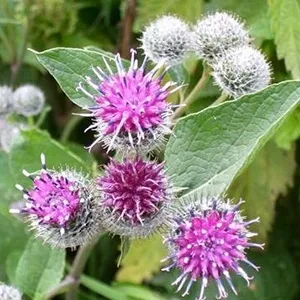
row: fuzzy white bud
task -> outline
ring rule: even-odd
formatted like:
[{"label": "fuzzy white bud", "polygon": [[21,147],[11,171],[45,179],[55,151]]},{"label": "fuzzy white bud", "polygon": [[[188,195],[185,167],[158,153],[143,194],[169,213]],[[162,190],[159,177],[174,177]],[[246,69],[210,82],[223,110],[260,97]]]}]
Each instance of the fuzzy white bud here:
[{"label": "fuzzy white bud", "polygon": [[190,30],[189,25],[180,19],[176,17],[172,16],[164,16],[157,19],[148,25],[145,29],[142,36],[142,47],[146,56],[148,56],[154,63],[158,63],[163,62],[167,65],[173,65],[181,62],[185,57],[190,48],[191,39],[190,38]]},{"label": "fuzzy white bud", "polygon": [[21,293],[16,288],[6,285],[0,283],[0,299],[3,300],[21,300]]},{"label": "fuzzy white bud", "polygon": [[0,86],[0,117],[2,117],[8,115],[10,112],[10,104],[12,100],[13,96],[13,89],[8,86]]},{"label": "fuzzy white bud", "polygon": [[0,143],[1,147],[5,152],[9,153],[14,145],[20,137],[21,135],[21,131],[27,128],[26,124],[20,123],[10,123],[5,121],[0,124]]},{"label": "fuzzy white bud", "polygon": [[227,13],[224,12],[218,13],[206,16],[204,19],[198,21],[198,23],[194,27],[192,42],[193,49],[199,57],[204,59],[210,62],[221,55],[230,48],[249,44],[250,40],[249,35],[244,26],[237,18]]},{"label": "fuzzy white bud", "polygon": [[36,115],[40,113],[44,107],[45,99],[44,93],[38,87],[28,84],[29,85],[24,85],[20,87],[15,91],[14,96],[13,108],[15,112],[21,115],[28,117]]},{"label": "fuzzy white bud", "polygon": [[266,87],[270,83],[271,75],[270,67],[262,53],[250,46],[244,46],[235,48],[229,50],[212,65],[214,71],[213,71],[212,75],[216,84],[224,91],[232,97],[236,98],[245,94],[256,92]]}]

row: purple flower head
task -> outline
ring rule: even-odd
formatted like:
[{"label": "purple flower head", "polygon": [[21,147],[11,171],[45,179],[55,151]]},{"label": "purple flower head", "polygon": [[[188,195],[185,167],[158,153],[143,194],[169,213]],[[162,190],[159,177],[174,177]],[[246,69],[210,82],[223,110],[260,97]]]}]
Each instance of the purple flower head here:
[{"label": "purple flower head", "polygon": [[137,157],[133,159],[127,159],[122,162],[112,161],[106,168],[104,176],[99,178],[97,182],[102,194],[102,204],[104,217],[103,225],[110,231],[122,235],[127,235],[133,237],[141,237],[149,235],[162,224],[165,208],[169,204],[171,196],[170,187],[167,177],[163,169],[163,164],[157,164]]},{"label": "purple flower head", "polygon": [[165,72],[160,76],[155,77],[155,75],[162,65],[158,65],[151,70],[148,74],[145,69],[147,60],[147,57],[139,68],[138,62],[135,56],[135,50],[131,50],[132,55],[129,68],[126,71],[119,54],[116,55],[114,63],[118,72],[114,73],[103,55],[103,60],[106,66],[107,72],[103,71],[100,67],[92,68],[99,81],[95,84],[88,76],[86,79],[88,84],[97,92],[93,95],[83,88],[81,82],[77,89],[81,91],[86,95],[92,98],[95,103],[93,107],[87,108],[92,112],[83,116],[90,116],[94,118],[94,123],[87,129],[94,129],[97,133],[97,138],[90,147],[91,149],[97,142],[103,142],[108,150],[113,149],[120,148],[124,149],[141,148],[148,151],[159,145],[164,139],[165,134],[170,133],[169,124],[169,117],[172,112],[171,107],[166,100],[169,94],[181,87],[169,89],[177,83],[169,82],[163,85],[162,80]]},{"label": "purple flower head", "polygon": [[215,280],[219,293],[218,298],[226,298],[228,295],[222,281],[224,278],[234,294],[237,294],[229,273],[235,273],[241,276],[249,283],[250,278],[240,265],[244,263],[258,270],[258,267],[248,260],[245,250],[251,247],[264,247],[262,245],[249,242],[249,237],[256,235],[248,231],[248,226],[253,223],[259,221],[257,219],[246,222],[240,215],[239,207],[242,202],[241,200],[237,205],[232,205],[229,200],[225,201],[221,198],[208,198],[189,204],[185,204],[183,209],[175,209],[170,231],[165,240],[170,250],[170,255],[164,260],[171,260],[173,263],[162,270],[169,271],[174,266],[182,272],[173,284],[178,286],[178,291],[180,291],[186,283],[186,289],[182,296],[187,295],[193,283],[197,281],[201,281],[201,288],[198,300],[205,299],[204,294],[205,290],[210,280]]},{"label": "purple flower head", "polygon": [[24,175],[32,180],[32,188],[27,190],[17,183],[16,187],[24,193],[25,205],[21,210],[11,210],[12,213],[21,213],[25,215],[32,229],[36,231],[38,236],[42,237],[45,241],[55,246],[64,248],[69,247],[74,247],[86,243],[98,229],[98,224],[95,203],[92,192],[89,185],[88,179],[81,174],[71,170],[64,170],[56,171],[46,169],[45,157],[42,153],[41,157],[42,165],[42,169],[35,173],[31,174],[23,170]]}]

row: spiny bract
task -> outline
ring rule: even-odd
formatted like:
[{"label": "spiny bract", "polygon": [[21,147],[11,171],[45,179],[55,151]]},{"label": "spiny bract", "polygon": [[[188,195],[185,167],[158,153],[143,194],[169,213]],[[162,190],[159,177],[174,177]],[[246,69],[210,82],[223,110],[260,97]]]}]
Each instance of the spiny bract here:
[{"label": "spiny bract", "polygon": [[97,142],[103,142],[106,147],[108,147],[108,151],[112,149],[125,150],[140,149],[147,152],[160,145],[164,139],[164,135],[172,132],[169,128],[170,122],[169,118],[172,113],[172,107],[166,100],[169,94],[181,87],[170,90],[176,83],[172,82],[162,83],[165,72],[159,76],[155,77],[156,72],[160,69],[159,65],[147,73],[145,69],[147,60],[146,57],[140,67],[138,67],[138,62],[135,56],[135,51],[132,50],[131,62],[128,70],[126,70],[121,59],[119,53],[115,58],[114,63],[118,72],[113,72],[105,57],[103,55],[103,61],[106,66],[108,74],[99,67],[92,68],[99,82],[94,83],[89,77],[85,78],[94,92],[89,92],[80,83],[77,89],[81,91],[95,102],[95,106],[87,108],[91,113],[81,115],[92,117],[94,122],[87,130],[94,129],[97,133],[97,137],[94,143],[89,147],[91,149]]},{"label": "spiny bract", "polygon": [[243,24],[235,17],[227,13],[223,12],[218,12],[214,14],[208,15],[198,22],[194,27],[192,38],[192,47],[195,52],[199,57],[211,62],[221,56],[229,49],[233,47],[245,45],[249,44],[250,40],[249,34],[245,29]]},{"label": "spiny bract", "polygon": [[94,198],[94,194],[88,179],[78,172],[69,169],[57,171],[46,169],[45,156],[41,154],[42,170],[31,174],[24,169],[22,173],[33,181],[33,187],[27,190],[17,183],[16,187],[24,193],[24,198],[26,201],[24,208],[20,210],[11,209],[11,213],[20,213],[24,214],[31,228],[36,232],[36,236],[41,238],[52,246],[61,248],[74,247],[87,244],[94,235],[100,231],[99,218],[99,208]]},{"label": "spiny bract", "polygon": [[21,294],[19,290],[11,286],[10,286],[0,283],[0,299],[3,300],[21,300],[22,295]]},{"label": "spiny bract", "polygon": [[185,22],[178,18],[174,16],[167,15],[157,19],[149,24],[145,29],[142,34],[142,40],[141,38],[142,45],[145,55],[149,57],[154,63],[158,63],[162,62],[167,65],[171,65],[179,63],[183,61],[187,54],[191,49],[190,28]]},{"label": "spiny bract", "polygon": [[241,216],[239,209],[241,202],[236,205],[232,205],[229,200],[226,200],[220,197],[202,198],[198,198],[189,197],[174,209],[170,217],[170,227],[169,232],[166,236],[164,241],[168,246],[170,254],[165,260],[171,261],[171,264],[162,270],[167,271],[174,267],[180,270],[181,274],[173,283],[173,285],[179,285],[177,291],[180,291],[186,282],[186,289],[183,296],[188,294],[193,283],[200,281],[201,285],[199,300],[205,299],[205,289],[211,280],[215,281],[218,289],[219,294],[217,298],[226,298],[228,295],[221,279],[225,279],[233,292],[238,294],[231,280],[230,273],[234,273],[241,276],[249,283],[250,278],[241,266],[241,262],[257,270],[258,268],[251,262],[247,258],[245,250],[251,247],[258,247],[262,248],[262,245],[249,242],[249,238],[255,234],[249,232],[248,227],[251,224],[258,221],[258,219],[246,222]]},{"label": "spiny bract", "polygon": [[112,160],[106,168],[104,175],[97,180],[98,186],[102,194],[103,226],[112,233],[128,236],[132,238],[149,236],[162,225],[165,217],[165,211],[169,204],[172,196],[169,180],[163,169],[165,165],[144,160],[137,157],[133,159],[126,159],[121,162]]},{"label": "spiny bract", "polygon": [[229,50],[212,65],[213,69],[212,75],[216,84],[226,93],[235,98],[251,93],[256,92],[264,88],[270,83],[271,75],[270,67],[263,54],[259,51],[249,46],[243,46],[241,47],[233,48]]}]

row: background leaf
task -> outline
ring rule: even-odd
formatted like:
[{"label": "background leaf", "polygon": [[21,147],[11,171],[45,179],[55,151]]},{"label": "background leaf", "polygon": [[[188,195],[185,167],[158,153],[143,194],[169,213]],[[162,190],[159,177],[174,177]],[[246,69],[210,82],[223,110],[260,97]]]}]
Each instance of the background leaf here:
[{"label": "background leaf", "polygon": [[199,113],[193,114],[181,119],[174,128],[175,135],[171,137],[166,147],[165,156],[168,172],[173,178],[174,185],[180,187],[188,187],[190,191],[208,189],[213,182],[213,193],[218,194],[224,191],[228,187],[235,176],[250,162],[252,157],[264,144],[295,108],[299,102],[300,96],[300,82],[294,81],[287,81],[269,87],[255,94],[247,95],[237,100],[224,103],[218,106],[205,109]]},{"label": "background leaf", "polygon": [[292,187],[294,172],[296,167],[296,163],[294,158],[295,154],[293,150],[287,152],[277,147],[275,143],[272,141],[267,143],[255,158],[249,167],[237,178],[231,186],[228,192],[228,195],[236,199],[243,198],[245,202],[242,207],[249,219],[255,219],[258,215],[260,218],[260,223],[252,224],[251,231],[259,233],[258,240],[262,242],[266,241],[268,232],[270,231],[275,212],[275,202],[279,195],[286,195],[288,187]]},{"label": "background leaf", "polygon": [[161,266],[161,261],[166,255],[166,251],[162,243],[162,238],[158,235],[154,235],[148,239],[142,240],[136,240],[132,241],[130,247],[129,251],[121,263],[121,267],[117,275],[117,280],[121,282],[125,282],[140,283],[146,279],[150,279],[153,273],[159,271]]},{"label": "background leaf", "polygon": [[168,14],[169,13],[178,15],[189,21],[193,21],[200,17],[203,10],[203,0],[196,0],[198,1],[190,0],[184,0],[186,1],[178,0],[164,0],[163,2],[159,0],[138,0],[138,12],[136,21],[135,26],[135,32],[140,30],[152,20],[164,14]]},{"label": "background leaf", "polygon": [[17,286],[29,296],[35,299],[43,299],[43,295],[48,291],[59,283],[63,276],[65,263],[65,251],[50,248],[48,245],[44,245],[38,240],[31,238],[28,243],[18,263],[15,278]]},{"label": "background leaf", "polygon": [[[75,48],[55,48],[40,52],[34,52],[38,60],[51,74],[57,81],[61,88],[71,100],[73,102],[79,106],[85,108],[93,105],[94,103],[90,98],[86,96],[81,92],[76,90],[76,88],[80,82],[82,82],[86,90],[95,95],[95,90],[86,84],[85,76],[89,76],[97,83],[99,80],[92,70],[92,67],[100,67],[104,70],[106,70],[102,57],[106,58],[113,72],[115,72],[116,68],[114,60],[112,60],[110,55],[107,55],[103,52],[79,49]],[[125,66],[126,62],[124,62]]]},{"label": "background leaf", "polygon": [[269,0],[270,13],[272,22],[272,28],[275,34],[275,40],[277,53],[279,59],[284,59],[287,70],[291,71],[293,78],[298,79],[300,78],[300,29],[299,25],[300,13],[300,4],[298,0]]}]

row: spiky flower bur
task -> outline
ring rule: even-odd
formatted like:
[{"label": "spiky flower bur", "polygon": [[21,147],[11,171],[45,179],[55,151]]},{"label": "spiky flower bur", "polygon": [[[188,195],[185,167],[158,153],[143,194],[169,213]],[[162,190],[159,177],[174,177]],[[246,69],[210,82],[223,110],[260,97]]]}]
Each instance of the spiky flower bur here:
[{"label": "spiky flower bur", "polygon": [[42,110],[44,106],[45,102],[45,98],[44,94],[41,89],[33,85],[27,84],[18,88],[14,93],[13,110],[17,113],[24,116],[28,117],[38,115]]},{"label": "spiky flower bur", "polygon": [[95,195],[94,190],[89,183],[88,179],[81,174],[72,170],[59,170],[61,171],[47,170],[45,162],[45,157],[42,153],[41,157],[42,165],[42,169],[36,173],[32,174],[23,169],[23,174],[32,180],[33,184],[31,189],[27,190],[17,183],[16,187],[24,193],[25,205],[22,210],[10,209],[11,213],[20,213],[24,214],[29,224],[30,228],[36,232],[36,236],[55,247],[61,248],[74,247],[87,244],[100,230],[98,214],[99,207],[97,202],[94,198]]},{"label": "spiky flower bur", "polygon": [[21,294],[19,290],[11,286],[10,286],[0,283],[0,299],[3,300],[21,300],[22,295]]},{"label": "spiky flower bur", "polygon": [[2,121],[4,122],[0,122],[0,145],[3,150],[8,153],[10,152],[14,144],[18,142],[18,141],[21,137],[22,130],[26,130],[28,127],[26,124],[22,123],[12,123],[5,120]]},{"label": "spiky flower bur", "polygon": [[10,109],[10,103],[12,102],[13,96],[13,91],[11,87],[7,86],[0,86],[0,118],[2,118],[6,116],[11,112]]},{"label": "spiky flower bur", "polygon": [[262,53],[254,48],[247,46],[243,46],[241,47],[233,48],[229,50],[213,64],[213,71],[212,75],[216,84],[224,91],[231,96],[235,98],[251,93],[256,92],[264,88],[270,83],[271,75],[270,67]]},{"label": "spiky flower bur", "polygon": [[106,168],[105,173],[103,177],[98,178],[97,183],[102,196],[101,205],[102,206],[103,226],[110,232],[132,238],[141,238],[149,236],[163,225],[165,217],[165,212],[170,203],[172,197],[172,193],[169,180],[163,169],[165,165],[143,160],[137,157],[133,159],[126,159],[122,162],[112,160]]},{"label": "spiky flower bur", "polygon": [[249,285],[250,278],[241,266],[244,263],[258,270],[254,264],[247,259],[246,250],[251,247],[258,247],[262,249],[263,245],[252,243],[248,239],[256,234],[249,232],[248,225],[259,221],[257,219],[246,222],[240,213],[239,208],[241,201],[236,205],[232,205],[229,200],[225,200],[220,197],[218,198],[203,198],[195,201],[195,199],[187,199],[187,202],[175,209],[170,219],[170,227],[169,232],[165,238],[165,242],[168,246],[170,254],[165,260],[170,260],[171,264],[162,270],[168,271],[173,267],[179,269],[182,273],[173,283],[173,285],[179,285],[177,291],[180,291],[186,283],[186,289],[182,296],[187,295],[194,282],[201,281],[201,288],[198,300],[204,300],[205,289],[208,285],[210,281],[215,281],[219,294],[217,298],[226,298],[228,295],[222,281],[225,279],[231,290],[236,294],[238,294],[231,280],[230,273],[234,273],[243,277]]},{"label": "spiky flower bur", "polygon": [[95,89],[95,96],[86,91],[80,83],[78,89],[94,100],[96,104],[92,107],[88,108],[92,113],[82,115],[94,117],[94,123],[86,130],[93,129],[97,132],[97,138],[90,148],[100,141],[109,149],[107,150],[116,149],[126,150],[131,149],[140,149],[147,152],[160,145],[164,139],[164,135],[171,132],[169,128],[169,118],[172,113],[172,107],[166,101],[168,95],[180,87],[171,90],[169,89],[177,83],[169,82],[164,85],[162,83],[162,79],[165,73],[155,79],[155,75],[161,66],[157,66],[148,73],[145,70],[146,58],[141,66],[138,68],[138,62],[135,58],[135,51],[132,49],[131,63],[129,69],[125,70],[119,54],[115,56],[115,62],[118,72],[114,74],[103,55],[103,60],[107,69],[107,74],[99,67],[93,69],[99,80],[96,84],[92,82],[90,78],[87,78],[88,83]]},{"label": "spiky flower bur", "polygon": [[148,25],[143,32],[141,41],[142,43],[142,47],[146,56],[150,58],[154,63],[160,63],[162,62],[167,65],[172,65],[177,64],[183,61],[187,54],[191,49],[191,32],[188,24],[178,18],[174,16],[166,15],[155,20]]},{"label": "spiky flower bur", "polygon": [[241,46],[249,44],[250,38],[248,33],[243,24],[240,20],[233,16],[227,13],[223,12],[218,12],[212,15],[208,15],[198,22],[194,27],[192,42],[194,51],[199,57],[211,62],[215,59],[222,55],[229,49],[233,47]]}]

